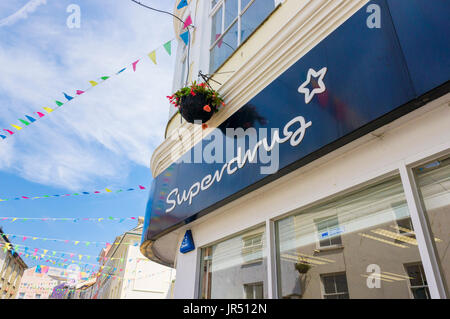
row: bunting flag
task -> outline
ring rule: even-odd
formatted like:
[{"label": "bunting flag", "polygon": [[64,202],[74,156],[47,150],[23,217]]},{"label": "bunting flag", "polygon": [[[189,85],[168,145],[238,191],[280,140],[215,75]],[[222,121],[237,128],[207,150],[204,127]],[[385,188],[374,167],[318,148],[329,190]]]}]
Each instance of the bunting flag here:
[{"label": "bunting flag", "polygon": [[173,41],[169,41],[163,45],[164,48],[170,57],[171,54],[171,42]]},{"label": "bunting flag", "polygon": [[148,54],[149,58],[153,61],[154,64],[157,64],[156,59],[156,53],[157,52],[153,51],[152,52]]},{"label": "bunting flag", "polygon": [[[111,75],[105,75],[96,80],[92,80],[88,81],[91,86],[84,90],[76,89],[74,94],[69,94],[65,92],[62,93],[64,97],[67,101],[66,103],[70,102],[81,95],[85,94],[89,90],[97,86],[111,78]],[[151,53],[146,54],[155,65],[157,60],[156,52],[159,48],[163,48],[170,57],[171,55],[172,47],[171,47],[173,39],[171,39],[150,52]],[[28,119],[19,119],[19,122],[27,127],[31,124],[35,122],[39,119],[45,116],[45,114],[41,112],[35,112],[32,114],[37,114],[38,118],[34,118],[29,116],[24,116]],[[15,132],[9,129],[1,129],[0,136],[1,140],[5,140],[15,133]],[[64,105],[65,103],[55,99],[56,108],[46,107],[42,108],[49,114],[53,112],[58,108]],[[141,57],[130,64],[132,67],[134,72],[136,72],[138,63],[142,61],[143,57]],[[9,124],[18,131],[22,130],[24,127],[14,124]],[[120,69],[115,75],[119,75],[129,68],[128,66]],[[189,38],[189,34],[183,35],[184,39],[182,40],[186,43]],[[189,16],[185,23],[193,23],[192,20]],[[191,21],[189,22],[189,17]],[[9,134],[2,133],[4,132]]]},{"label": "bunting flag", "polygon": [[189,15],[185,21],[183,27],[183,29],[187,28],[188,26],[192,25],[192,19],[190,15]]},{"label": "bunting flag", "polygon": [[[102,192],[100,191],[93,191],[89,192],[85,191],[84,192],[69,194],[46,195],[44,195],[33,197],[26,196],[22,195],[18,197],[14,198],[4,199],[0,198],[0,202],[20,200],[31,200],[49,198],[59,198],[71,196],[91,195],[94,194],[102,194]],[[112,189],[106,188],[104,193],[117,193],[134,191],[139,190],[146,190],[145,186],[140,185],[136,188],[119,189],[115,191],[110,190]]]},{"label": "bunting flag", "polygon": [[181,0],[178,5],[177,8],[177,10],[179,10],[187,6],[188,6],[187,0]]},{"label": "bunting flag", "polygon": [[136,71],[136,67],[140,60],[139,58],[138,60],[132,63],[134,73]]},{"label": "bunting flag", "polygon": [[189,30],[185,31],[184,33],[180,34],[180,36],[184,43],[187,45],[189,44]]}]

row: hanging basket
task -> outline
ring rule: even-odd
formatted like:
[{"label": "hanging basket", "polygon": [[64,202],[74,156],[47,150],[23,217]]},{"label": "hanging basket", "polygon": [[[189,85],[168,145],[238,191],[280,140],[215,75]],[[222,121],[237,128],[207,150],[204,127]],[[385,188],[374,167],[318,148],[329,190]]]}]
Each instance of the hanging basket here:
[{"label": "hanging basket", "polygon": [[302,263],[300,262],[295,264],[295,268],[300,274],[304,274],[308,272],[310,270],[311,266],[310,264],[306,263]]},{"label": "hanging basket", "polygon": [[179,108],[181,116],[189,123],[193,123],[198,122],[205,123],[210,120],[213,114],[217,111],[216,107],[212,105],[212,99],[205,94],[201,93],[197,93],[195,96],[189,95],[181,97]]},{"label": "hanging basket", "polygon": [[208,126],[205,123],[210,120],[214,113],[218,112],[219,108],[225,105],[219,93],[209,87],[204,83],[197,84],[195,81],[191,86],[185,87],[179,90],[172,95],[167,97],[174,106],[179,108],[179,112],[186,121],[190,123],[200,123],[204,126]]}]

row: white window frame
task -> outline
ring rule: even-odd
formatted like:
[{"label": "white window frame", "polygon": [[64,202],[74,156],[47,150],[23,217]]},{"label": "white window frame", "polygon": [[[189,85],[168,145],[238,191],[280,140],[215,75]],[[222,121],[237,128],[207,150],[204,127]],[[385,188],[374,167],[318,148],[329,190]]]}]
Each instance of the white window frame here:
[{"label": "white window frame", "polygon": [[[327,299],[324,297],[329,296],[337,296],[346,294],[350,297],[348,286],[348,281],[345,270],[344,272],[320,274],[320,278],[322,294],[322,299]],[[335,277],[340,275],[344,275],[346,279],[347,287],[347,292],[337,292],[336,282]],[[325,288],[324,281],[324,277],[330,277],[332,276],[334,277],[335,291],[334,293],[326,293]]]},{"label": "white window frame", "polygon": [[[236,23],[238,24],[238,39],[235,51],[242,45],[241,32],[241,24],[242,16],[248,9],[256,0],[250,0],[245,8],[241,9],[241,0],[237,0],[238,2],[238,12],[236,17],[229,24],[225,30],[225,20],[226,4],[226,0],[217,0],[217,3],[212,7],[212,0],[208,0],[209,10],[209,16],[208,18],[209,22],[208,26],[209,31],[208,44],[208,52],[209,60],[210,62],[211,57],[211,53],[214,48],[218,42],[222,41],[223,37],[227,34],[231,27]],[[212,43],[211,42],[212,22],[213,16],[217,13],[222,7],[222,17],[221,36],[219,37]],[[273,10],[275,10],[278,5],[284,2],[284,0],[274,0],[274,6]],[[210,69],[209,63],[208,64],[208,68],[210,72],[214,71]],[[251,36],[250,35],[247,39]]]},{"label": "white window frame", "polygon": [[420,275],[421,275],[422,285],[416,286],[411,285],[411,281],[408,279],[407,281],[411,298],[411,299],[415,299],[414,296],[413,291],[411,291],[415,288],[425,288],[425,286],[428,290],[429,295],[430,293],[430,289],[427,280],[427,284],[424,283],[424,276],[426,280],[426,276],[425,271],[423,267],[422,262],[415,262],[417,263],[412,263],[404,264],[404,268],[405,270],[406,276],[409,276],[409,274],[407,270],[408,267],[417,266],[419,267]]},{"label": "white window frame", "polygon": [[[343,247],[342,242],[342,237],[340,234],[338,235],[341,239],[341,244],[332,244],[325,246],[321,246],[320,240],[320,234],[318,230],[318,224],[327,220],[333,218],[337,219],[337,226],[340,227],[339,218],[338,219],[338,214],[334,214],[328,216],[315,219],[314,219],[316,234],[317,241],[316,242],[316,250],[321,251],[331,250],[335,249],[339,249]],[[329,230],[328,226],[327,229]]]}]

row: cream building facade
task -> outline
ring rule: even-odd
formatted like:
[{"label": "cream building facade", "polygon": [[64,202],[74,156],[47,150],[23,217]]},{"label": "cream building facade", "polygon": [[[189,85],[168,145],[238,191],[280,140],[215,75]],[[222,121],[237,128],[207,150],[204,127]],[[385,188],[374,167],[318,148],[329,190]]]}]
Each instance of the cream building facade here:
[{"label": "cream building facade", "polygon": [[111,246],[101,257],[102,265],[98,274],[96,284],[92,286],[94,290],[93,299],[163,299],[170,298],[176,271],[172,268],[164,266],[149,260],[142,255],[140,251],[139,246],[142,234],[143,218],[139,218],[137,227],[117,237]]},{"label": "cream building facade", "polygon": [[18,294],[19,286],[23,275],[25,271],[28,267],[24,261],[21,258],[18,253],[14,252],[14,247],[9,240],[4,234],[2,229],[0,227],[0,299],[15,299]]}]

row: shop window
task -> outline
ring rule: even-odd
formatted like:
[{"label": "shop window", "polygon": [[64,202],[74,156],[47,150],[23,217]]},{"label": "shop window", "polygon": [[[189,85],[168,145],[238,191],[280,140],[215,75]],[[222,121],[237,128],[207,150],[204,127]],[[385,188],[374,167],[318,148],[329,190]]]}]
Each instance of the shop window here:
[{"label": "shop window", "polygon": [[[280,298],[302,298],[306,299],[335,298],[354,298],[389,299],[410,298],[409,278],[406,274],[404,265],[414,263],[421,260],[416,239],[399,233],[398,228],[401,227],[413,231],[412,227],[404,222],[410,218],[401,180],[397,175],[354,191],[328,199],[310,208],[302,209],[275,223],[278,282],[278,294]],[[341,249],[317,249],[318,241],[318,234],[324,234],[319,242],[320,246],[329,247],[342,244]],[[353,291],[358,291],[354,296],[348,293]]]},{"label": "shop window", "polygon": [[413,169],[421,201],[431,232],[431,236],[434,240],[434,244],[440,268],[447,290],[450,288],[450,255],[449,251],[450,241],[449,231],[450,227],[450,157],[446,157],[438,160],[427,163]]},{"label": "shop window", "polygon": [[25,295],[25,293],[19,293],[18,299],[24,299]]},{"label": "shop window", "polygon": [[35,294],[35,299],[41,299],[41,294]]},{"label": "shop window", "polygon": [[265,284],[267,279],[267,256],[265,242],[265,227],[261,227],[201,249],[200,284],[200,289],[199,296],[203,299],[214,299],[218,298],[227,299],[231,298],[238,299],[242,298],[244,288],[244,295],[250,294],[252,283],[257,283],[262,285],[253,288],[251,295],[258,296],[267,297],[267,285]]},{"label": "shop window", "polygon": [[263,299],[264,297],[263,282],[259,282],[257,283],[245,284],[244,287],[244,299]]},{"label": "shop window", "polygon": [[342,244],[340,233],[343,231],[339,226],[339,224],[337,216],[332,216],[326,218],[315,221],[317,229],[319,248],[341,246]]},{"label": "shop window", "polygon": [[409,278],[411,292],[414,299],[430,299],[430,295],[422,264],[418,263],[419,264],[405,265],[405,268]]},{"label": "shop window", "polygon": [[347,282],[346,273],[340,273],[342,274],[321,275],[321,279],[323,288],[323,299],[349,299],[348,287]]},{"label": "shop window", "polygon": [[211,23],[212,21],[211,35],[210,58],[210,71],[215,72],[236,49],[243,43],[274,9],[276,4],[280,1],[274,0],[212,0]]}]

